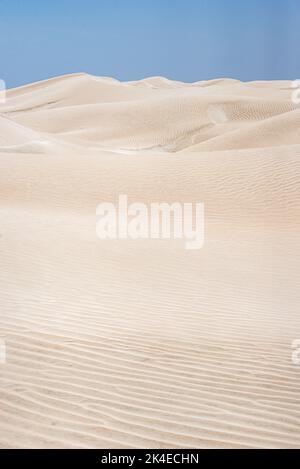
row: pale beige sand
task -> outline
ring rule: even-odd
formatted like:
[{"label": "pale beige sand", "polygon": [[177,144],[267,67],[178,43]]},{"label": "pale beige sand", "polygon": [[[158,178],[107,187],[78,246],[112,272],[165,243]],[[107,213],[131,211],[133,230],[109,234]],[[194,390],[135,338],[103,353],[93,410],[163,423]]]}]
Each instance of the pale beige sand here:
[{"label": "pale beige sand", "polygon": [[[10,91],[6,104],[0,104],[0,166],[1,188],[0,263],[1,313],[0,336],[7,344],[7,363],[0,365],[0,447],[70,448],[81,447],[205,448],[300,447],[300,367],[292,363],[292,341],[300,338],[300,271],[299,267],[300,183],[300,107],[292,103],[290,82],[266,82],[244,83],[233,80],[218,80],[188,85],[158,77],[130,83],[80,74],[53,79]],[[205,202],[206,240],[202,251],[186,251],[180,241],[146,240],[99,241],[95,236],[96,204],[105,201],[117,201],[118,194],[128,194],[130,201]]]}]

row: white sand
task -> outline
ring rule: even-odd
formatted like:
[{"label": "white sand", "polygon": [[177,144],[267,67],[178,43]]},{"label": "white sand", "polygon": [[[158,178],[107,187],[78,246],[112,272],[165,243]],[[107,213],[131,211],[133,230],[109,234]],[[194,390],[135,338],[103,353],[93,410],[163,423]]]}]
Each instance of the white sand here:
[{"label": "white sand", "polygon": [[[71,448],[131,448],[300,447],[300,367],[292,363],[292,341],[300,338],[300,274],[299,263],[300,185],[300,107],[292,103],[290,82],[266,82],[244,83],[233,80],[218,80],[188,85],[158,77],[130,83],[80,74],[57,78],[9,91],[7,103],[0,105],[0,264],[0,336],[7,344],[7,363],[0,365],[0,447]],[[187,252],[179,241],[147,240],[100,241],[95,237],[96,205],[104,201],[116,202],[119,194],[127,194],[131,202],[205,202],[206,240],[203,250]]]}]

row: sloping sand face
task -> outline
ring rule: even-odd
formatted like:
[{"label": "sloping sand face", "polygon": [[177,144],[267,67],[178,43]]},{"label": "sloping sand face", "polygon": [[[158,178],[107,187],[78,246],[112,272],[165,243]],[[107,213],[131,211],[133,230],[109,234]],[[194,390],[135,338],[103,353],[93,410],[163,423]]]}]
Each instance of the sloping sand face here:
[{"label": "sloping sand face", "polygon": [[[159,77],[130,83],[80,74],[54,79],[9,91],[7,102],[0,105],[1,248],[0,375],[0,448],[55,448],[300,448],[300,363],[296,340],[300,340],[300,271],[299,267],[300,183],[300,107],[292,102],[291,82],[242,83],[231,79],[189,84],[174,82]],[[129,202],[205,203],[205,244],[201,250],[185,250],[181,240],[141,239],[99,240],[96,236],[96,206],[102,202],[117,202],[119,194],[127,194]]]}]

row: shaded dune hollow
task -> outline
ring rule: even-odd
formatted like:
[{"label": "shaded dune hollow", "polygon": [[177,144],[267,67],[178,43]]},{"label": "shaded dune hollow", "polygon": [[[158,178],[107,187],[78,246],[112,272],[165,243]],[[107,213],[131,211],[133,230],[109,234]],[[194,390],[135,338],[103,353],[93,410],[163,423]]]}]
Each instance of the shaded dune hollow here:
[{"label": "shaded dune hollow", "polygon": [[[0,102],[0,448],[300,448],[300,356],[296,348],[300,343],[300,270],[299,266],[300,182],[300,105],[293,102],[291,81],[249,82],[227,79],[186,83],[155,77],[129,82],[79,73],[47,80],[7,91],[6,102]],[[186,250],[181,239],[98,239],[96,235],[96,206],[102,202],[117,203],[119,194],[126,194],[129,202],[154,203],[205,203],[205,242],[200,250]]]}]

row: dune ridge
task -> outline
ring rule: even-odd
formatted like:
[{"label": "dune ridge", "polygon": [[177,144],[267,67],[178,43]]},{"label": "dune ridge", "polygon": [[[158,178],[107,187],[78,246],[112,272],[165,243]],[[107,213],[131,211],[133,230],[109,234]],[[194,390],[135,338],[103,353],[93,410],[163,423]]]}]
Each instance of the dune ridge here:
[{"label": "dune ridge", "polygon": [[[160,77],[128,82],[78,73],[27,85],[7,92],[7,101],[0,105],[0,215],[0,262],[0,339],[7,345],[7,363],[0,363],[0,448],[300,448],[300,367],[292,362],[292,342],[300,338],[299,240],[300,210],[300,107],[292,102],[291,82],[242,82],[228,78],[186,84]],[[96,207],[100,202],[116,202],[119,194],[126,194],[132,202],[205,202],[205,245],[200,251],[186,251],[179,240],[98,240],[95,233]]]}]

